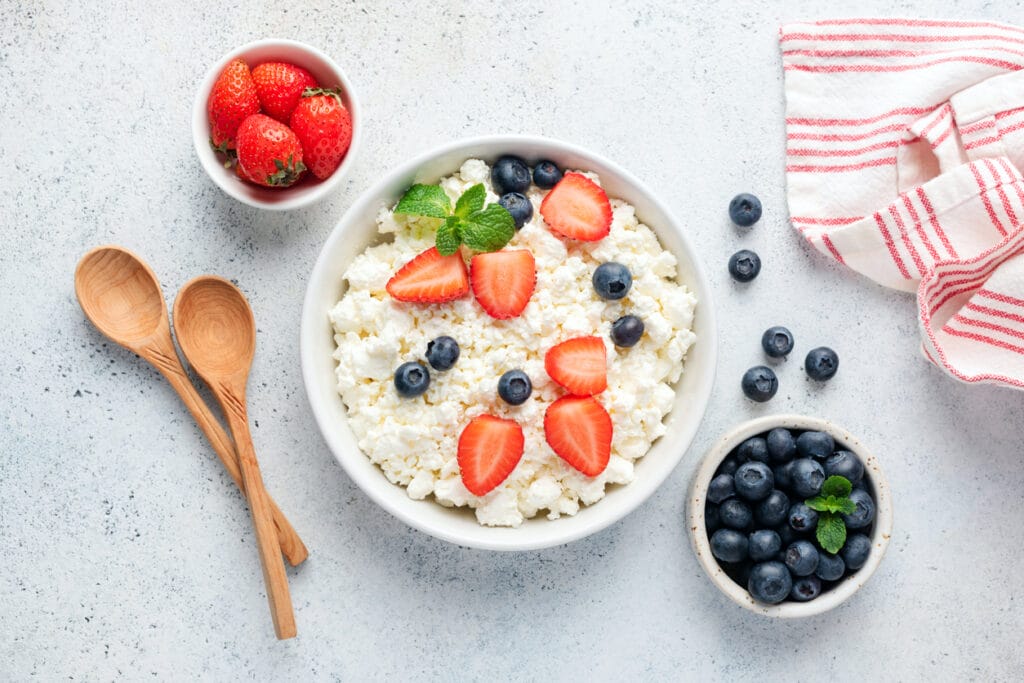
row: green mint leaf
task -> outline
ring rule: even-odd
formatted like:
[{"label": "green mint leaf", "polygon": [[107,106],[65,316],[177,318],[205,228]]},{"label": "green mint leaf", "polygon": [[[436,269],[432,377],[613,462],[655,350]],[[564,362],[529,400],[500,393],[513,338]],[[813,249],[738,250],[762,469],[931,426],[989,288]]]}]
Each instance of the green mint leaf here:
[{"label": "green mint leaf", "polygon": [[507,244],[515,234],[514,220],[509,212],[498,204],[491,204],[484,209],[473,213],[462,225],[462,239],[465,244],[472,249],[483,252],[490,252],[499,250]]},{"label": "green mint leaf", "polygon": [[461,224],[458,218],[454,217],[448,217],[445,221],[438,229],[436,235],[436,247],[441,255],[446,256],[451,255],[457,252],[462,241],[461,230]]},{"label": "green mint leaf", "polygon": [[846,540],[847,532],[844,521],[839,515],[832,513],[824,513],[820,515],[816,531],[816,536],[819,543],[827,552],[834,554],[838,552],[843,546]]},{"label": "green mint leaf", "polygon": [[829,496],[834,496],[838,498],[844,498],[848,497],[852,490],[852,486],[849,480],[842,476],[834,475],[826,479],[822,487],[822,495]]},{"label": "green mint leaf", "polygon": [[856,510],[856,505],[853,501],[848,498],[844,498],[839,501],[840,504],[837,511],[844,514],[853,514]]},{"label": "green mint leaf", "polygon": [[817,496],[817,497],[806,500],[805,503],[810,508],[819,512],[830,512],[826,499],[821,496]]},{"label": "green mint leaf", "polygon": [[465,191],[459,198],[456,203],[454,210],[454,215],[463,219],[468,219],[470,215],[483,209],[486,198],[486,191],[483,184],[478,183]]},{"label": "green mint leaf", "polygon": [[396,214],[416,215],[437,218],[447,218],[452,212],[450,200],[444,190],[439,185],[430,185],[414,184],[405,194],[398,203],[394,210]]}]

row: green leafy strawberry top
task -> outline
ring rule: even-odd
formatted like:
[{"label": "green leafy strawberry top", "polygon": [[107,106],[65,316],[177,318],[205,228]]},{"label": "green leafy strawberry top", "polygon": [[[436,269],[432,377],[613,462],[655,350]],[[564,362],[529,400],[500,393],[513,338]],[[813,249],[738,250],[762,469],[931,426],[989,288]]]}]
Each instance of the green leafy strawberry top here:
[{"label": "green leafy strawberry top", "polygon": [[453,208],[447,193],[438,185],[415,184],[406,192],[395,208],[395,213],[428,217],[444,220],[437,228],[436,247],[442,255],[453,255],[462,243],[475,251],[486,252],[497,251],[504,247],[515,234],[515,225],[511,214],[499,204],[485,205],[486,191],[483,184],[478,183],[467,189],[458,199]]}]

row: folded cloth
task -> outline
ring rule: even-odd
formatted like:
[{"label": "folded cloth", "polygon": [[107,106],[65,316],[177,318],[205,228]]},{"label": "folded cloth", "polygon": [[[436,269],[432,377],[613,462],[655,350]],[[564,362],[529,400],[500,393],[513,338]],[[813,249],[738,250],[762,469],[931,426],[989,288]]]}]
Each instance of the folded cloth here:
[{"label": "folded cloth", "polygon": [[1024,162],[1024,29],[994,22],[905,19],[838,19],[785,25],[780,32],[787,107],[787,194],[792,225],[819,251],[883,285],[917,294],[922,350],[929,360],[958,380],[1024,388]]}]

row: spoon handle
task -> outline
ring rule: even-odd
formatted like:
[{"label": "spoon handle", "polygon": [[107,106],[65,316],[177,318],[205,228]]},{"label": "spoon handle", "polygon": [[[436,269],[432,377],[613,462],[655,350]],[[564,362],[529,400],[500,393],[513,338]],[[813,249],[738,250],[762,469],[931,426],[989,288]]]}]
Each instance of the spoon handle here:
[{"label": "spoon handle", "polygon": [[[186,375],[176,352],[172,349],[168,351],[151,347],[143,350],[142,355],[161,372],[175,390],[212,446],[231,478],[244,494],[245,488],[239,466],[234,444]],[[292,566],[299,566],[308,556],[308,550],[289,521],[270,496],[265,493],[265,500],[270,510],[278,542],[281,550]]]},{"label": "spoon handle", "polygon": [[255,455],[248,423],[244,391],[236,393],[227,385],[221,384],[214,389],[225,413],[238,450],[238,461],[254,524],[266,589],[276,635],[280,639],[294,638],[297,632],[285,567],[280,553],[261,475]]}]

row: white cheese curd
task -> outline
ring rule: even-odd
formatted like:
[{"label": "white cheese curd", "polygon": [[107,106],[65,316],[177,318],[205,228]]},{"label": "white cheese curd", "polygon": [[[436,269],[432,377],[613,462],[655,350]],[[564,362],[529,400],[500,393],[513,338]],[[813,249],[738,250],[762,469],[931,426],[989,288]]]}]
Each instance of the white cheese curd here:
[{"label": "white cheese curd", "polygon": [[[383,208],[377,218],[379,231],[393,241],[370,247],[353,260],[344,277],[348,289],[329,314],[335,333],[338,388],[360,449],[414,500],[432,497],[439,505],[473,507],[479,524],[514,527],[546,510],[548,520],[578,513],[581,504],[590,506],[604,497],[608,484],[626,485],[634,479],[634,464],[666,430],[663,421],[670,410],[687,351],[696,339],[691,328],[697,298],[676,279],[676,258],[661,246],[652,230],[638,222],[632,206],[612,198],[613,220],[609,235],[596,243],[564,239],[551,232],[540,215],[540,205],[547,191],[532,186],[528,193],[535,215],[513,238],[508,248],[530,249],[536,261],[538,283],[524,313],[511,320],[493,320],[471,295],[442,305],[395,302],[385,290],[386,283],[406,262],[433,245],[437,220],[395,214]],[[611,456],[607,469],[596,477],[586,477],[559,458],[545,441],[543,426],[545,408],[566,393],[545,374],[544,357],[547,350],[566,339],[592,334],[606,341],[608,389],[596,397],[609,412],[613,425]],[[473,496],[463,485],[456,456],[459,435],[471,418],[485,413],[516,420],[524,430],[525,450],[520,462],[504,482],[482,497]],[[415,398],[400,397],[393,385],[393,371],[405,361],[424,361],[428,342],[444,334],[458,341],[461,355],[451,371],[433,371],[426,394]],[[594,269],[605,260],[627,265],[633,277],[632,289],[621,301],[600,300],[590,282]],[[490,182],[490,167],[472,158],[455,174],[439,182],[453,202],[472,184],[485,184],[488,204],[499,200]],[[497,394],[498,378],[516,367],[529,374],[534,392],[522,406],[508,406]],[[610,342],[610,324],[626,313],[639,316],[646,326],[643,338],[631,349],[618,349]]]}]

